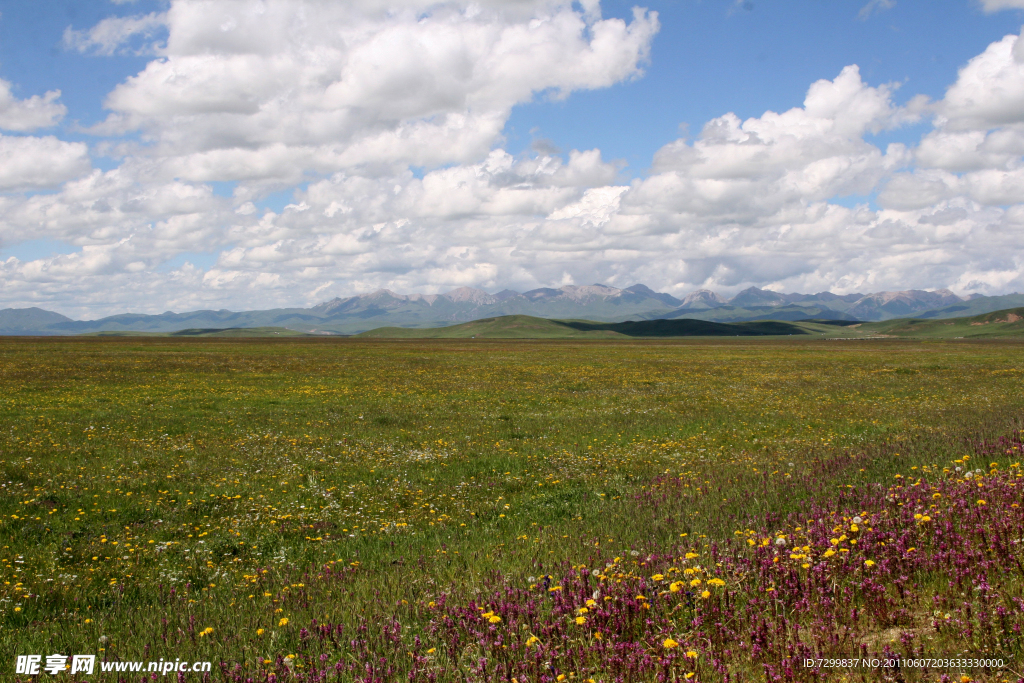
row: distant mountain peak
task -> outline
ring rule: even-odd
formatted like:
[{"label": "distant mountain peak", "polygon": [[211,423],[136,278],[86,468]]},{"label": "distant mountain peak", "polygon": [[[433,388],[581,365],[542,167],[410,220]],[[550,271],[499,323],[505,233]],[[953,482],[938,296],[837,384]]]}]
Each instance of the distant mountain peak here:
[{"label": "distant mountain peak", "polygon": [[715,292],[706,289],[702,289],[689,293],[683,300],[679,308],[715,308],[727,305],[727,301]]},{"label": "distant mountain peak", "polygon": [[739,293],[728,302],[734,306],[783,306],[789,302],[786,296],[773,291],[761,289],[756,287],[750,287]]},{"label": "distant mountain peak", "polygon": [[603,298],[616,297],[621,295],[622,290],[604,285],[600,284],[580,286],[574,286],[570,285],[561,287],[560,290],[564,296],[577,301],[583,301],[589,298]]},{"label": "distant mountain peak", "polygon": [[499,300],[494,296],[481,289],[477,289],[463,286],[450,291],[442,295],[446,298],[454,302],[461,303],[471,303],[479,305],[485,305],[494,303]]}]

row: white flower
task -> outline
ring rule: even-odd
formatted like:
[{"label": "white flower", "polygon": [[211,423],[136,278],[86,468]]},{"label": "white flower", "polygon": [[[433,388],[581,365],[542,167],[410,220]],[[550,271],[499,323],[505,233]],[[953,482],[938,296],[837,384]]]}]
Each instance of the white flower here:
[{"label": "white flower", "polygon": [[855,516],[852,521],[855,524],[861,524],[863,521],[861,517],[859,516]]},{"label": "white flower", "polygon": [[781,536],[780,536],[775,539],[775,545],[778,546],[785,546],[786,544],[786,539]]},{"label": "white flower", "polygon": [[639,551],[633,550],[630,551],[631,556],[633,556],[635,557],[639,555],[640,554]]},{"label": "white flower", "polygon": [[592,595],[592,599],[596,600],[599,599],[600,595],[600,590],[595,590]]}]

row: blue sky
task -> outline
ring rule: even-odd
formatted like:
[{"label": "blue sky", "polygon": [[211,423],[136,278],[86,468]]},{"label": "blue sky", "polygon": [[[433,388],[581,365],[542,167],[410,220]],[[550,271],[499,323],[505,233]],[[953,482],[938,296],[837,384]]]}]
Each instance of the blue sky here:
[{"label": "blue sky", "polygon": [[69,312],[298,305],[381,287],[427,293],[463,286],[498,289],[600,282],[623,287],[638,282],[679,295],[700,287],[730,293],[751,285],[790,291],[859,291],[951,287],[960,293],[1003,293],[1024,287],[1024,258],[1014,246],[1024,212],[1022,77],[1014,48],[1024,17],[1019,0],[924,3],[901,0],[753,2],[682,0],[650,3],[462,2],[326,3],[295,0],[0,2],[0,132],[8,170],[0,180],[0,306],[37,305]]}]

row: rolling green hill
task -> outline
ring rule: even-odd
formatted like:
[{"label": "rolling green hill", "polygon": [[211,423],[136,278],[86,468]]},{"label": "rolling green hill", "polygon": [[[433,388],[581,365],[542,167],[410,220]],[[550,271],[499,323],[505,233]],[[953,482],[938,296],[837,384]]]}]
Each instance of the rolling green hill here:
[{"label": "rolling green hill", "polygon": [[192,328],[184,329],[173,332],[146,332],[129,330],[125,331],[108,331],[89,333],[80,336],[122,337],[139,336],[168,337],[214,337],[237,338],[260,337],[293,337],[318,336],[281,327],[254,327],[252,328]]},{"label": "rolling green hill", "polygon": [[909,318],[848,326],[851,331],[901,337],[926,338],[987,338],[1024,337],[1024,308],[1013,308],[969,317],[938,319]]},{"label": "rolling green hill", "polygon": [[365,338],[421,339],[430,338],[464,339],[474,338],[589,339],[714,336],[730,336],[805,335],[821,333],[820,327],[834,333],[836,328],[808,323],[792,323],[776,321],[765,321],[742,323],[719,323],[690,319],[632,321],[617,323],[609,323],[580,320],[554,320],[522,315],[489,318],[447,327],[421,329],[389,327],[372,330],[355,336]]},{"label": "rolling green hill", "polygon": [[522,315],[494,317],[456,325],[431,328],[411,328],[389,327],[374,329],[355,336],[362,338],[403,339],[515,339],[626,339],[631,338],[797,336],[828,338],[875,338],[884,337],[949,339],[1024,336],[1024,308],[1016,308],[963,318],[937,319],[910,318],[870,323],[828,320],[805,320],[790,322],[772,320],[732,323],[720,323],[686,318],[633,321],[611,323],[582,320],[555,320]]}]

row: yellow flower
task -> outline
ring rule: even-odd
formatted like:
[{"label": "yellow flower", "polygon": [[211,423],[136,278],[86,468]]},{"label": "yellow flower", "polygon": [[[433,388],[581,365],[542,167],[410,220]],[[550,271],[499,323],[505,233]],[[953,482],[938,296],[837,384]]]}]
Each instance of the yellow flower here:
[{"label": "yellow flower", "polygon": [[489,623],[494,624],[500,623],[501,621],[501,617],[496,615],[493,615],[488,618]]},{"label": "yellow flower", "polygon": [[531,636],[526,642],[526,645],[529,646],[535,643],[539,642],[539,638],[535,636]]},{"label": "yellow flower", "polygon": [[930,516],[926,515],[923,515],[920,521],[923,522],[927,522],[931,521],[931,520]]},{"label": "yellow flower", "polygon": [[431,649],[427,650],[427,654],[431,654],[435,652],[436,650],[436,648],[429,648]]},{"label": "yellow flower", "polygon": [[662,581],[665,577],[661,574],[656,574],[651,577],[653,581]]},{"label": "yellow flower", "polygon": [[872,560],[866,560],[864,564],[865,564],[866,567],[871,567],[875,565],[875,562]]},{"label": "yellow flower", "polygon": [[578,608],[578,614],[585,614],[589,612],[588,608],[584,607],[580,607],[582,608]]},{"label": "yellow flower", "polygon": [[671,638],[666,638],[663,643],[663,647],[667,649],[671,649],[679,646],[678,642]]},{"label": "yellow flower", "polygon": [[289,622],[288,618],[281,618],[279,622],[279,627],[283,627],[287,625]]},{"label": "yellow flower", "polygon": [[701,597],[704,599],[708,599],[711,595],[710,591],[706,590],[705,590],[701,593]]},{"label": "yellow flower", "polygon": [[577,616],[574,622],[578,625],[584,625],[587,621],[585,617],[581,616]]},{"label": "yellow flower", "polygon": [[695,651],[690,650],[685,653],[685,657],[691,659],[695,659],[698,657],[698,653]]},{"label": "yellow flower", "polygon": [[986,501],[982,499],[977,500],[977,504],[982,506],[987,505]]},{"label": "yellow flower", "polygon": [[591,599],[587,599],[585,604],[589,607],[593,607],[597,604],[595,600]]},{"label": "yellow flower", "polygon": [[212,627],[208,627],[199,632],[200,637],[201,637],[212,634],[214,630]]},{"label": "yellow flower", "polygon": [[699,556],[697,553],[689,552],[685,554],[685,558],[688,560],[697,558]]},{"label": "yellow flower", "polygon": [[671,583],[669,587],[671,592],[678,592],[681,588],[684,582],[678,581]]},{"label": "yellow flower", "polygon": [[708,581],[709,585],[721,587],[725,585],[725,582],[721,579],[717,578],[713,578]]},{"label": "yellow flower", "polygon": [[702,583],[700,578],[694,578],[690,583],[691,587],[696,587],[700,585]]},{"label": "yellow flower", "polygon": [[559,674],[556,679],[558,681],[564,681],[566,677],[565,676],[564,674]]},{"label": "yellow flower", "polygon": [[260,628],[256,631],[257,636],[259,636],[263,634],[264,633],[264,629]]}]

